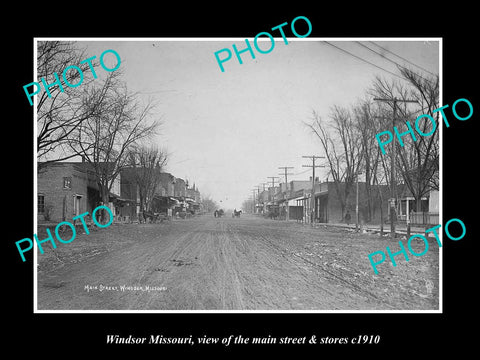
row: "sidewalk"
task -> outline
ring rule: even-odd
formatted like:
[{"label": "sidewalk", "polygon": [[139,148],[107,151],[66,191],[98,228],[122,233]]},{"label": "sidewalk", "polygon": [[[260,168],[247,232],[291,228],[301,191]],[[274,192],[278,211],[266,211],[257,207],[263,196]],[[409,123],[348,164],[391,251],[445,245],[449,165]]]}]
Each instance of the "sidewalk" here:
[{"label": "sidewalk", "polygon": [[[325,226],[326,227],[334,227],[347,229],[354,232],[356,227],[355,223],[351,224],[341,223],[315,223],[313,227],[317,228]],[[359,226],[359,232],[364,232],[376,233],[380,234],[380,224],[364,224]],[[435,225],[412,225],[410,229],[410,234],[420,234],[425,235],[425,230],[432,228]],[[407,228],[406,224],[396,224],[395,230],[396,234],[407,235]],[[383,224],[383,231],[384,235],[390,234],[390,224]],[[303,225],[308,226],[312,225],[309,223],[303,223]],[[426,235],[434,237],[432,232],[431,232]]]}]

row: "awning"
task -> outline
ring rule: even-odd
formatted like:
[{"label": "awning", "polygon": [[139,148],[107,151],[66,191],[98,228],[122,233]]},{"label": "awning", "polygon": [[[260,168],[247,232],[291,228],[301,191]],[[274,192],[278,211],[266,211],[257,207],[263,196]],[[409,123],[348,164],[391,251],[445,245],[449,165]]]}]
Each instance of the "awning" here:
[{"label": "awning", "polygon": [[307,198],[303,196],[298,196],[300,197],[293,198],[288,200],[290,201],[303,200]]},{"label": "awning", "polygon": [[118,199],[120,198],[119,195],[117,195],[111,192],[110,191],[108,195],[109,197],[109,202],[113,202],[113,201]]},{"label": "awning", "polygon": [[118,197],[115,197],[111,200],[117,205],[118,205],[122,206],[126,204],[134,204],[137,202],[134,200],[130,199],[126,199]]}]

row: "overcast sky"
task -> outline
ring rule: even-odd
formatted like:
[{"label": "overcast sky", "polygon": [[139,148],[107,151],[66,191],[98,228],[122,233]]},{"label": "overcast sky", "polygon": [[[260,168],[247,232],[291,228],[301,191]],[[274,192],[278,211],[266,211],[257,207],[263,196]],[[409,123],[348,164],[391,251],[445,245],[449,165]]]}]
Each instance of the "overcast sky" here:
[{"label": "overcast sky", "polygon": [[[120,41],[79,41],[79,45],[87,47],[88,54],[99,56],[106,49],[116,50],[122,59],[121,68],[129,90],[141,92],[145,98],[149,96],[158,102],[155,115],[162,118],[161,134],[154,141],[161,147],[166,147],[170,154],[166,171],[195,183],[203,195],[209,195],[225,208],[238,208],[252,193],[251,189],[264,182],[270,181],[268,176],[280,176],[279,166],[293,166],[289,180],[307,180],[311,173],[311,168],[303,168],[301,164],[309,164],[309,159],[302,159],[302,155],[323,155],[320,144],[302,122],[311,121],[313,109],[323,117],[327,117],[333,105],[349,106],[364,96],[376,75],[401,81],[389,73],[364,62],[318,39],[288,39],[289,44],[285,45],[282,38],[277,39],[273,50],[267,54],[260,54],[254,49],[256,58],[252,59],[248,52],[242,53],[243,65],[239,64],[234,54],[224,65],[226,71],[222,73],[213,54],[224,47],[231,50],[234,42],[240,50],[245,47],[244,38],[182,41],[157,39]],[[416,67],[376,46],[377,44],[393,52],[435,74],[439,71],[439,41],[410,40],[406,41],[386,41],[365,39],[362,43],[403,65],[426,74]],[[393,63],[352,41],[338,41],[323,39],[393,73],[399,73]],[[326,169],[316,169],[322,181],[326,176]],[[270,42],[259,45],[267,50]]]}]

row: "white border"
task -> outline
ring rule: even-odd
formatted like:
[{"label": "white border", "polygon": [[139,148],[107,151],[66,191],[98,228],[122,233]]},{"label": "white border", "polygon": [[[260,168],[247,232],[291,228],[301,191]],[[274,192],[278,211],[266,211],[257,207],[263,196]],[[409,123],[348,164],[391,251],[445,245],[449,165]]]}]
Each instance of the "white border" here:
[{"label": "white border", "polygon": [[[113,313],[117,314],[132,313],[170,313],[217,314],[221,313],[230,314],[256,313],[261,314],[269,313],[294,314],[339,313],[345,314],[360,313],[360,314],[369,313],[377,314],[392,313],[400,314],[411,313],[430,313],[439,314],[443,313],[443,247],[439,247],[439,310],[433,310],[42,310],[38,309],[37,283],[38,279],[37,272],[38,248],[34,246],[33,266],[34,276],[34,301],[33,305],[35,313]],[[178,38],[174,37],[158,38],[121,38],[87,37],[71,38],[57,37],[33,38],[34,54],[34,79],[37,79],[37,41],[44,41],[130,41],[134,42],[145,41],[209,41],[236,41],[253,40],[253,37],[203,38]],[[287,41],[414,41],[438,41],[439,45],[439,105],[443,106],[443,37],[423,37],[419,38],[413,37],[359,37],[342,37],[320,38],[316,37],[294,38],[287,37]],[[34,97],[34,148],[33,152],[34,190],[34,228],[36,234],[38,225],[37,202],[37,119],[37,97]],[[439,200],[439,222],[443,229],[443,126],[438,125],[440,129],[439,137],[440,155],[439,177],[440,181]],[[443,232],[439,231],[440,240],[443,245]],[[274,37],[275,41],[283,41],[283,38]],[[268,39],[258,38],[263,41]]]}]

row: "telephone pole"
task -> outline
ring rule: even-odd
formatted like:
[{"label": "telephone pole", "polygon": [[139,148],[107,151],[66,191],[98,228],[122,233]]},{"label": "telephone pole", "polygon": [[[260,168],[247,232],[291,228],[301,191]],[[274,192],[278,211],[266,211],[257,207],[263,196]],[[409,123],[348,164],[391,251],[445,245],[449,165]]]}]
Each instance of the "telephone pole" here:
[{"label": "telephone pole", "polygon": [[310,155],[312,156],[302,156],[302,158],[308,158],[312,159],[312,165],[302,165],[302,167],[312,167],[312,186],[310,202],[310,208],[311,226],[313,226],[313,217],[315,203],[314,205],[315,182],[315,168],[318,167],[325,167],[322,165],[316,165],[315,162],[316,159],[323,159],[326,157],[322,156]]},{"label": "telephone pole", "polygon": [[[288,169],[293,169],[293,167],[283,166],[285,167],[277,167],[280,169],[284,169],[285,183],[285,188],[287,196],[286,197],[286,221],[289,221],[289,206],[288,201],[289,203],[288,194],[288,180],[287,176],[289,175],[293,175],[292,173],[288,173]],[[278,174],[281,175],[283,174]]]},{"label": "telephone pole", "polygon": [[272,180],[272,187],[275,187],[275,179],[279,179],[279,177],[266,177],[272,179],[271,182]]},{"label": "telephone pole", "polygon": [[[257,202],[260,207],[260,185],[257,185]],[[257,212],[260,213],[260,212],[259,208]]]},{"label": "telephone pole", "polygon": [[252,189],[253,195],[253,213],[254,215],[256,211],[254,210],[256,210],[255,197],[255,193],[256,189]]},{"label": "telephone pole", "polygon": [[[263,194],[262,197],[262,201],[261,205],[262,205],[261,213],[264,214],[265,210],[265,194]],[[260,183],[260,186],[264,187],[263,188],[263,192],[265,192],[265,185],[268,185],[268,183]]]},{"label": "telephone pole", "polygon": [[[396,214],[396,176],[395,171],[396,149],[396,142],[392,141],[391,171],[391,178],[390,182],[391,190],[391,196],[389,209],[390,217],[391,231],[390,235],[393,240],[396,236],[395,232]],[[388,98],[375,98],[372,100],[393,103],[393,112],[391,132],[392,136],[395,132],[394,129],[395,125],[396,117],[397,102],[406,103],[417,103],[417,101],[408,99]]]},{"label": "telephone pole", "polygon": [[274,203],[275,201],[275,179],[277,179],[280,177],[266,177],[269,178],[272,180],[273,195],[272,200],[272,204],[275,205]]}]

